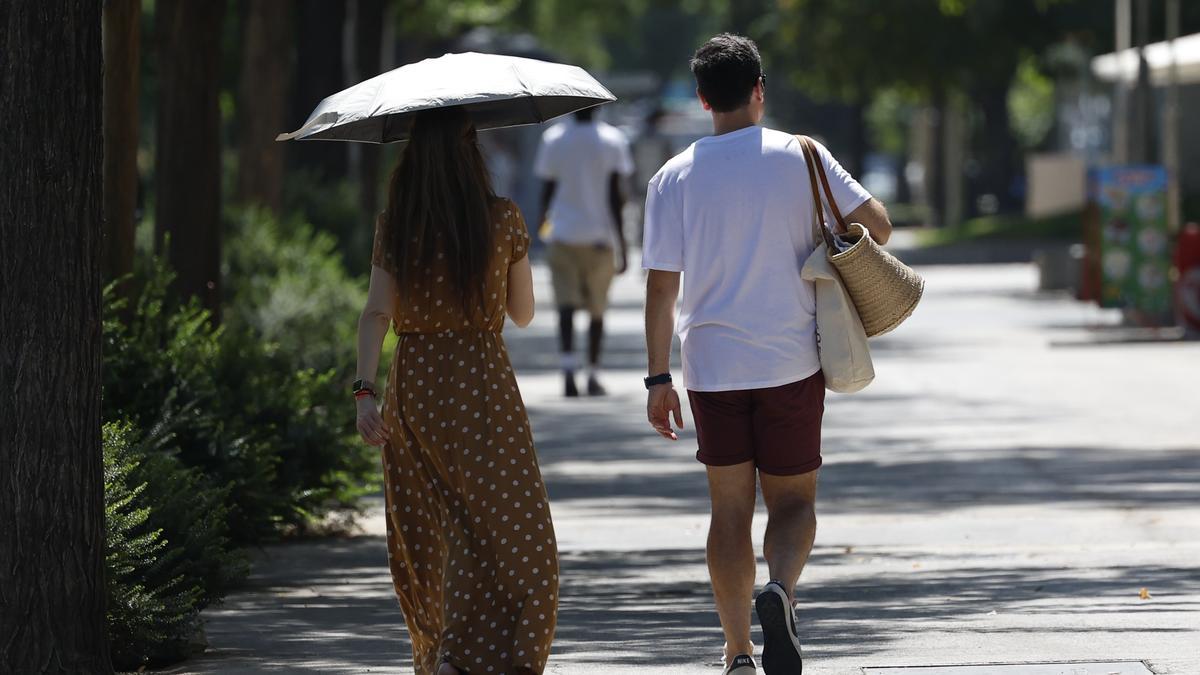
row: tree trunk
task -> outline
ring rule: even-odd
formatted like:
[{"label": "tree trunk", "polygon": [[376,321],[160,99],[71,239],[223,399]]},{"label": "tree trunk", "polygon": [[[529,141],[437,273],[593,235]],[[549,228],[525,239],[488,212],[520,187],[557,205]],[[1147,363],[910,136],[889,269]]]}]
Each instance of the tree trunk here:
[{"label": "tree trunk", "polygon": [[933,128],[931,132],[930,165],[927,169],[925,181],[930,209],[930,215],[933,225],[939,227],[945,225],[946,197],[945,175],[946,171],[945,152],[947,137],[947,127],[948,105],[946,93],[941,87],[937,87],[932,95],[933,115]]},{"label": "tree trunk", "polygon": [[139,119],[140,34],[141,0],[106,0],[103,11],[104,86],[103,104],[104,184],[104,227],[103,270],[106,282],[133,272],[135,228],[135,212],[138,188],[137,158]]},{"label": "tree trunk", "polygon": [[[343,65],[345,3],[325,0],[301,0],[297,4],[297,77],[294,89],[292,118],[287,126],[291,129],[299,128],[322,99],[345,88]],[[288,160],[294,167],[309,170],[321,181],[343,181],[348,175],[347,147],[343,142],[300,142],[293,144],[288,153]]]},{"label": "tree trunk", "polygon": [[156,224],[159,247],[169,235],[168,259],[177,275],[176,287],[182,297],[199,296],[204,306],[213,312],[214,320],[219,320],[220,224],[220,128],[218,68],[221,20],[225,3],[184,0],[159,0],[157,7],[157,30],[162,52],[160,63],[160,98],[158,115],[156,164],[157,194]]},{"label": "tree trunk", "polygon": [[848,105],[848,111],[851,117],[850,122],[850,152],[846,168],[857,180],[862,180],[865,168],[867,149],[867,126],[865,116],[865,105],[861,97]]},{"label": "tree trunk", "polygon": [[260,204],[279,216],[283,207],[284,154],[286,144],[274,141],[276,135],[288,129],[285,117],[288,85],[290,79],[292,6],[290,0],[251,0],[248,5],[243,30],[243,57],[238,105],[239,162],[238,167],[238,200],[245,204]]},{"label": "tree trunk", "polygon": [[1001,212],[1019,210],[1020,205],[1012,189],[1017,172],[1015,149],[1017,141],[1012,135],[1008,105],[1008,93],[1012,80],[1011,76],[1002,83],[994,83],[978,91],[975,95],[984,116],[981,142],[984,151],[981,163],[981,178],[978,192],[993,194],[997,199],[997,204]]},{"label": "tree trunk", "polygon": [[896,157],[896,163],[893,168],[896,190],[894,197],[894,203],[899,204],[910,204],[912,201],[912,191],[908,176],[909,153],[907,147]]},{"label": "tree trunk", "polygon": [[0,3],[0,125],[5,130],[0,162],[0,399],[0,515],[0,673],[112,674],[105,637],[104,522],[100,412],[102,177],[102,80],[101,3],[61,0],[10,0]]},{"label": "tree trunk", "polygon": [[[355,30],[356,43],[355,50],[357,76],[360,81],[378,75],[381,69],[384,16],[384,0],[357,0]],[[360,208],[364,216],[363,228],[358,228],[368,238],[379,206],[379,175],[380,147],[373,144],[359,144]],[[363,250],[361,245],[353,250]]]}]

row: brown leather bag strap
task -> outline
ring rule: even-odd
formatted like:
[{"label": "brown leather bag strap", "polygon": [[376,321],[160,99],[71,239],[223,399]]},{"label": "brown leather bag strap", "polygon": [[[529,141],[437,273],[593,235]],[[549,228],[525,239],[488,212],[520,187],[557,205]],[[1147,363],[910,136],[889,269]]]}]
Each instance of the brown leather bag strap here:
[{"label": "brown leather bag strap", "polygon": [[832,236],[825,224],[825,215],[816,176],[820,169],[819,158],[815,157],[815,152],[810,146],[806,136],[798,135],[796,137],[800,143],[808,172],[812,199],[814,203],[814,216],[813,227],[814,243],[820,239],[833,251],[833,245]]},{"label": "brown leather bag strap", "polygon": [[818,175],[821,183],[830,209],[834,217],[842,232],[849,232],[848,226],[833,196],[828,177],[815,146],[815,142],[807,136],[802,136],[803,141],[809,148],[818,168]]}]

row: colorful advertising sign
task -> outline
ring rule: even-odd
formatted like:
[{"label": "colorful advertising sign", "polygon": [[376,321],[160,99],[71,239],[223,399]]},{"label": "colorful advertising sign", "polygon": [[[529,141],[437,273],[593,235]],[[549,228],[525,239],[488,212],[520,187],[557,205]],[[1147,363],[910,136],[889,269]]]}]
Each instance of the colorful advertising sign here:
[{"label": "colorful advertising sign", "polygon": [[1172,307],[1170,241],[1166,212],[1167,171],[1160,166],[1127,166],[1092,169],[1090,176],[1091,197],[1100,208],[1100,225],[1102,281],[1100,302],[1103,306],[1129,308],[1160,315],[1170,312]]}]

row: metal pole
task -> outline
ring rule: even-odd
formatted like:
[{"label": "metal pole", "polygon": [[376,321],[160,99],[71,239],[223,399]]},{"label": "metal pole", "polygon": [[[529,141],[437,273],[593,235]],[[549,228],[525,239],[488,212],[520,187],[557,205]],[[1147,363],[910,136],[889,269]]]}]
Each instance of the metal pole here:
[{"label": "metal pole", "polygon": [[1129,122],[1128,85],[1125,70],[1126,51],[1132,46],[1132,0],[1114,0],[1115,18],[1115,54],[1117,55],[1118,75],[1114,86],[1112,120],[1112,160],[1116,165],[1128,163],[1128,126]]},{"label": "metal pole", "polygon": [[1163,161],[1168,173],[1167,213],[1169,230],[1177,233],[1182,223],[1181,174],[1182,164],[1180,158],[1179,98],[1178,56],[1176,50],[1176,40],[1179,36],[1181,20],[1181,0],[1166,0],[1166,37],[1170,55],[1165,102],[1163,115],[1162,154]]}]

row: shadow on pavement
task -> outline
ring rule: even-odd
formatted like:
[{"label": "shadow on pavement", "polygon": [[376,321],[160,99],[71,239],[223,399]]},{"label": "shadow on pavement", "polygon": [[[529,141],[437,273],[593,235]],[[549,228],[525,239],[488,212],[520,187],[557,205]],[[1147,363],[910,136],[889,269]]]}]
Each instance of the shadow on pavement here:
[{"label": "shadow on pavement", "polygon": [[[802,632],[813,656],[866,658],[909,634],[928,630],[934,621],[939,632],[987,634],[1028,631],[1042,614],[1078,614],[1080,619],[1050,630],[1075,633],[1186,632],[1190,629],[1153,621],[1156,614],[1200,611],[1200,578],[1194,569],[1168,566],[1118,566],[1086,573],[1050,566],[987,565],[968,560],[954,568],[887,572],[841,578],[837,584],[803,585],[799,595]],[[247,589],[211,615],[220,619],[210,637],[218,649],[169,673],[187,673],[217,659],[223,672],[336,672],[343,663],[390,673],[406,667],[411,657],[400,614],[386,573],[384,544],[376,538],[357,538],[336,542],[305,543],[267,549]],[[637,661],[668,665],[718,663],[722,639],[710,597],[701,549],[569,552],[562,555],[562,602],[553,663],[564,666]],[[829,570],[871,553],[847,554],[826,549],[814,554],[813,568]],[[1137,587],[1155,588],[1154,603],[1138,601]],[[256,654],[288,654],[288,664],[275,664]],[[338,571],[297,575],[295,567]],[[1018,627],[997,622],[996,616],[1019,620]],[[903,556],[886,555],[887,562],[909,563]],[[1140,613],[1148,615],[1142,620],[1117,620]],[[672,570],[670,582],[662,571]]]},{"label": "shadow on pavement", "polygon": [[[891,426],[872,431],[849,413],[860,406],[905,408],[912,405],[910,397],[861,395],[832,402],[826,419],[825,464],[821,471],[822,510],[829,512],[866,512],[935,513],[945,509],[986,505],[1047,504],[1129,506],[1192,506],[1200,501],[1200,447],[1191,450],[1143,448],[1135,450],[1084,446],[947,446],[947,435],[938,425],[969,424],[978,419],[977,409],[989,405],[986,401],[955,400],[923,402],[935,412],[922,413],[922,430],[909,428],[904,436]],[[634,513],[652,501],[656,514],[707,512],[708,498],[703,468],[694,460],[695,440],[689,429],[676,443],[666,442],[630,421],[620,406],[571,404],[574,414],[563,414],[562,408],[530,410],[552,501],[603,499],[610,516],[625,511]],[[1001,428],[1047,420],[1048,414],[1032,408],[989,411],[987,426],[976,429],[980,434],[1002,434]]]}]

